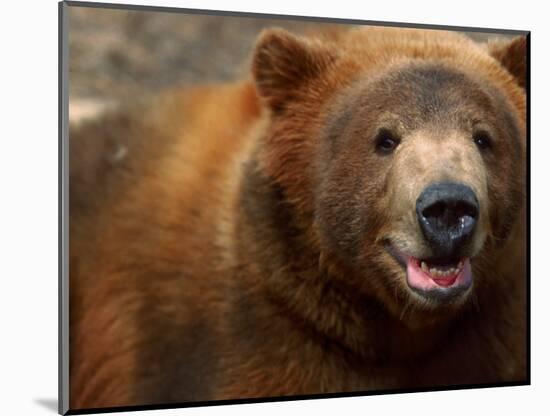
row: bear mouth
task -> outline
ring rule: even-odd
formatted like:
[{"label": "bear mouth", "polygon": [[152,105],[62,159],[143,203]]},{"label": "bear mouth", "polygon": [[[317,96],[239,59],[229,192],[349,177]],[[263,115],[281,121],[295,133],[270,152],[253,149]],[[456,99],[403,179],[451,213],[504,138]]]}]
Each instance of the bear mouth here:
[{"label": "bear mouth", "polygon": [[407,260],[407,282],[412,289],[427,291],[437,289],[468,288],[471,284],[472,280],[471,267],[469,258],[463,258],[445,263],[436,263],[418,259],[410,255]]},{"label": "bear mouth", "polygon": [[406,269],[406,281],[409,288],[418,295],[427,300],[449,302],[461,296],[471,288],[473,282],[470,258],[466,257],[447,259],[421,259],[404,253],[398,250],[393,247],[389,247],[389,253]]}]

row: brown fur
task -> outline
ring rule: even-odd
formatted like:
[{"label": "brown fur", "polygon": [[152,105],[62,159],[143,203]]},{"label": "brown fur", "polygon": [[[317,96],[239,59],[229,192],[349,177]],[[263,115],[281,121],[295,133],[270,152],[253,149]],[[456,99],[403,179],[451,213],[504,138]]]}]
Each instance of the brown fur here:
[{"label": "brown fur", "polygon": [[[101,119],[71,133],[70,346],[70,404],[73,409],[82,408],[449,385],[524,380],[526,376],[524,183],[525,171],[525,82],[514,63],[526,52],[518,46],[484,48],[454,33],[397,29],[363,29],[318,40],[298,38],[278,29],[265,32],[257,43],[252,65],[254,80],[173,91]],[[481,224],[471,249],[475,283],[471,296],[459,304],[434,306],[416,299],[406,288],[403,271],[380,243],[389,236],[419,252],[424,250],[409,208],[423,186],[443,177],[470,183],[480,198]],[[372,139],[380,122],[399,132],[403,142],[394,156],[385,158],[373,152]],[[481,156],[470,138],[478,120],[497,138],[492,154]]]}]

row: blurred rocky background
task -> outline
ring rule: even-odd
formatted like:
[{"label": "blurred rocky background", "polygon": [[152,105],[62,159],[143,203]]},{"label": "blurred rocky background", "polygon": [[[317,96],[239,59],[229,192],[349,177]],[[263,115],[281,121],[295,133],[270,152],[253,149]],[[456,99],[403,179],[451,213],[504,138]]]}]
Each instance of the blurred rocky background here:
[{"label": "blurred rocky background", "polygon": [[[337,25],[331,24],[275,19],[215,16],[162,12],[116,10],[70,6],[69,13],[70,120],[76,122],[95,116],[110,107],[141,94],[161,89],[176,84],[189,84],[230,80],[247,76],[249,59],[256,37],[263,28],[277,26],[299,33]],[[481,42],[494,35],[469,34]]]}]

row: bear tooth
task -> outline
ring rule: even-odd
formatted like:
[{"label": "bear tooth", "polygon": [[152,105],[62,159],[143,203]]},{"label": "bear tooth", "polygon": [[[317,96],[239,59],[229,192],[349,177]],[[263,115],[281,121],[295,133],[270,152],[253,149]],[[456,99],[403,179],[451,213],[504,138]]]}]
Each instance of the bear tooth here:
[{"label": "bear tooth", "polygon": [[428,268],[425,262],[423,260],[421,263],[421,267],[423,271],[428,271]]}]

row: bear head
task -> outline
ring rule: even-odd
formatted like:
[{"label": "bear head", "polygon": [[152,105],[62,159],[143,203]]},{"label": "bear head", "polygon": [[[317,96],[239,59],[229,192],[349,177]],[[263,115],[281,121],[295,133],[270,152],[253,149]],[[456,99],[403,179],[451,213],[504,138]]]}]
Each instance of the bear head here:
[{"label": "bear head", "polygon": [[480,45],[461,35],[443,31],[368,28],[333,34],[327,38],[305,39],[278,29],[264,31],[256,46],[252,67],[258,93],[270,112],[270,123],[257,155],[260,167],[281,189],[294,217],[319,255],[320,261],[328,263],[335,279],[340,279],[359,293],[378,298],[392,313],[400,315],[405,307],[412,307],[421,313],[454,313],[471,299],[477,287],[490,285],[499,278],[494,271],[498,264],[499,249],[514,237],[512,233],[522,214],[525,183],[526,125],[525,100],[526,38]]}]

